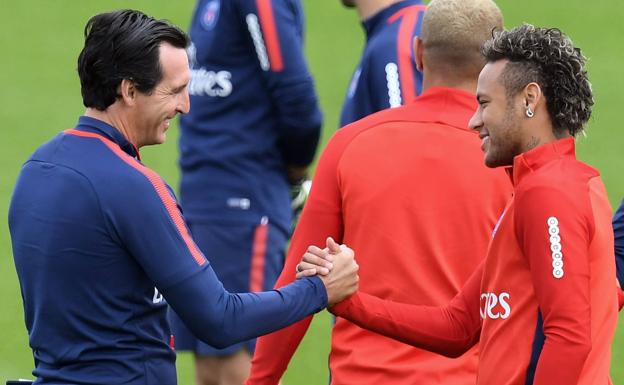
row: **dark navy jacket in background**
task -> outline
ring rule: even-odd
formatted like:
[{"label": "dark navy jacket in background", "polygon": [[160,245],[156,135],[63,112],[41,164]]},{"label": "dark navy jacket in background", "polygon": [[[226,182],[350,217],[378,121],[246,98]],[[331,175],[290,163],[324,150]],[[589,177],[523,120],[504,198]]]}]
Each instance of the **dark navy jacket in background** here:
[{"label": "dark navy jacket in background", "polygon": [[426,8],[419,0],[404,0],[391,5],[362,22],[366,35],[366,43],[359,63],[352,77],[342,109],[340,120],[341,127],[381,110],[406,104],[412,101],[422,90],[422,75],[416,68],[413,50],[413,43],[414,37],[419,35],[423,16]]},{"label": "dark navy jacket in background", "polygon": [[289,188],[285,165],[308,165],[313,159],[320,133],[321,117],[313,82],[303,55],[303,15],[299,0],[200,0],[197,5],[190,30],[192,44],[189,51],[192,78],[189,87],[191,111],[181,118],[180,156],[179,163],[182,171],[180,194],[182,206],[189,221],[215,222],[224,220],[259,224],[263,215],[284,231],[290,231],[291,215]]},{"label": "dark navy jacket in background", "polygon": [[278,291],[250,294],[231,294],[225,291],[204,256],[191,239],[172,192],[158,175],[140,163],[136,149],[114,128],[96,119],[81,117],[75,130],[68,130],[40,147],[24,165],[17,181],[9,210],[9,221],[14,257],[24,302],[25,320],[35,361],[34,373],[40,383],[119,384],[176,384],[175,354],[169,345],[170,334],[163,295],[196,335],[214,345],[224,346],[282,327],[326,306],[326,292],[319,278],[301,280]]},{"label": "dark navy jacket in background", "polygon": [[620,284],[620,287],[624,288],[624,200],[616,212],[613,218],[614,238],[617,273],[618,280]]}]

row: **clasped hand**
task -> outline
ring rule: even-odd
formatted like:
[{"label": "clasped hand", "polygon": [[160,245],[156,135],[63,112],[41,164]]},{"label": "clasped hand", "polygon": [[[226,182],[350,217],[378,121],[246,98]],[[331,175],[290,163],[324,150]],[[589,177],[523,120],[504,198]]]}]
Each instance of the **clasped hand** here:
[{"label": "clasped hand", "polygon": [[356,292],[358,288],[359,277],[357,273],[359,269],[353,250],[344,245],[339,245],[329,236],[326,242],[326,248],[322,249],[315,246],[310,246],[304,255],[301,262],[297,265],[297,278],[318,275],[325,285],[327,291],[328,301],[328,306],[332,306],[337,303],[347,298]]}]

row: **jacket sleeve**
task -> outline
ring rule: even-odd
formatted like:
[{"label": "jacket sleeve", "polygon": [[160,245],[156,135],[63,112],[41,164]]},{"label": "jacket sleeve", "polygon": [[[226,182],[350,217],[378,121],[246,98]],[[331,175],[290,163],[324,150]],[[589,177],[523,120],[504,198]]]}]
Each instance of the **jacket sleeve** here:
[{"label": "jacket sleeve", "polygon": [[111,230],[163,295],[167,301],[193,333],[203,340],[217,347],[223,347],[279,329],[324,308],[327,304],[327,296],[324,285],[318,277],[300,280],[279,290],[258,293],[233,294],[226,291],[206,259],[193,240],[172,192],[156,173],[142,166],[137,166],[138,173],[126,182],[125,195],[117,197],[114,203],[106,212]]},{"label": "jacket sleeve", "polygon": [[278,117],[279,144],[286,165],[307,166],[312,162],[319,141],[322,118],[312,77],[308,69],[303,50],[303,14],[299,1],[289,0],[238,0],[240,15],[243,19],[256,52],[257,59],[273,102],[274,109]]},{"label": "jacket sleeve", "polygon": [[[276,284],[279,287],[293,281],[295,277],[295,268],[309,245],[324,245],[327,236],[331,236],[338,242],[342,242],[343,228],[340,189],[337,174],[338,162],[348,139],[340,132],[330,140],[319,161],[314,177],[310,196],[305,206],[291,242],[284,268]],[[251,373],[246,384],[277,384],[285,371],[289,362],[306,332],[312,319],[308,317],[302,321],[278,332],[262,337],[258,340],[252,364]]]},{"label": "jacket sleeve", "polygon": [[315,312],[322,310],[328,304],[323,282],[317,277],[301,279],[278,290],[255,293],[230,293],[226,291],[210,266],[199,273],[177,284],[162,290],[165,299],[196,337],[207,343],[218,348],[224,348],[235,343],[257,337],[285,327]]},{"label": "jacket sleeve", "polygon": [[448,305],[441,307],[406,304],[385,300],[360,292],[331,308],[331,312],[352,322],[361,327],[416,347],[450,357],[459,357],[478,342],[481,328],[481,321],[479,307],[479,293],[483,270],[483,263],[475,271],[458,294],[451,301]]},{"label": "jacket sleeve", "polygon": [[544,343],[535,372],[534,385],[555,384],[577,384],[582,369],[591,349],[591,318],[589,245],[594,233],[594,223],[588,200],[577,197],[571,198],[571,194],[550,186],[539,185],[517,193],[515,202],[514,219],[517,238],[521,249],[529,263],[532,280],[543,321]]}]

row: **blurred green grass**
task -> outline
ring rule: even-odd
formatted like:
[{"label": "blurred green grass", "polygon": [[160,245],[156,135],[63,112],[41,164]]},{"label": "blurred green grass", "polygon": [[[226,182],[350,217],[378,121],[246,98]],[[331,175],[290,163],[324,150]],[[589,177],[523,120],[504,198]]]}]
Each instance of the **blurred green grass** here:
[{"label": "blurred green grass", "polygon": [[[33,363],[24,325],[21,299],[13,263],[6,219],[9,199],[20,166],[37,146],[63,129],[72,127],[83,110],[76,71],[76,59],[83,42],[83,27],[89,17],[98,12],[122,8],[135,8],[159,18],[165,18],[187,29],[194,2],[190,0],[104,0],[94,1],[62,0],[28,0],[16,1],[0,0],[0,47],[2,54],[0,65],[0,118],[4,125],[0,147],[0,218],[6,218],[0,221],[0,329],[3,335],[0,345],[0,380],[29,376]],[[623,154],[624,134],[620,129],[620,95],[624,85],[621,64],[624,60],[624,46],[620,41],[624,33],[624,3],[615,0],[591,2],[577,0],[525,1],[502,0],[498,2],[503,11],[507,28],[526,21],[539,26],[556,26],[569,34],[589,59],[588,67],[596,97],[596,104],[587,137],[579,140],[578,151],[580,158],[601,170],[613,206],[617,205],[624,194]],[[306,52],[316,81],[325,118],[324,141],[332,134],[337,125],[340,108],[351,73],[359,58],[364,38],[355,12],[342,7],[338,0],[303,0],[306,12]],[[331,321],[327,313],[318,315],[289,368],[284,381],[286,385],[326,384],[328,379],[327,358]],[[177,129],[172,129],[166,144],[141,151],[145,163],[157,171],[173,186],[177,186],[178,176],[176,161]],[[612,372],[614,383],[624,383],[624,334],[620,325],[614,344]],[[180,385],[193,384],[191,357],[182,353],[178,359]]]}]

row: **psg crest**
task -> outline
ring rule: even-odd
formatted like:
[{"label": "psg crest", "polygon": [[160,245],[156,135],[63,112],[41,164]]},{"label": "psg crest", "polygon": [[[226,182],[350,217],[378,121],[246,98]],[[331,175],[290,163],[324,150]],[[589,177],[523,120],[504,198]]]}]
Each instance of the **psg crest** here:
[{"label": "psg crest", "polygon": [[214,27],[217,22],[219,16],[220,8],[220,0],[211,0],[207,2],[201,15],[201,24],[206,30],[210,30]]}]

